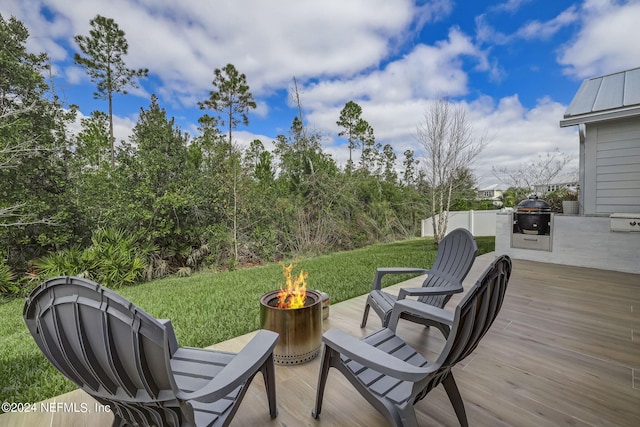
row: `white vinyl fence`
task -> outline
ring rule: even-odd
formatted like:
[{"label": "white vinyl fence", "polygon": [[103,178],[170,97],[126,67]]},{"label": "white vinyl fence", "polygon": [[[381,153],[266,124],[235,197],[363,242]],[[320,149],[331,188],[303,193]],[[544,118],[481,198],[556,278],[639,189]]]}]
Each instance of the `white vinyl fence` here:
[{"label": "white vinyl fence", "polygon": [[[502,210],[483,210],[477,211],[471,210],[469,211],[460,211],[448,212],[449,217],[448,221],[447,232],[459,228],[464,228],[468,230],[475,236],[496,236],[496,214]],[[433,225],[431,217],[422,220],[421,229],[421,237],[433,237]]]}]

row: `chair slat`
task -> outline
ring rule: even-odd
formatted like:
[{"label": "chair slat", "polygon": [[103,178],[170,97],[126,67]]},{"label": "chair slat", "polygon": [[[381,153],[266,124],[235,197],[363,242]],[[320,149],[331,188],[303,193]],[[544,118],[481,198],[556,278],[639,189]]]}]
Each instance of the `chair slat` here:
[{"label": "chair slat", "polygon": [[[75,316],[77,312],[75,305],[69,304],[56,305],[57,310],[52,312],[53,321],[59,342],[59,347],[63,356],[65,361],[69,364],[69,368],[73,370],[79,381],[97,392],[100,384],[92,374],[86,367],[84,358],[81,354],[82,350],[76,339],[78,331],[76,327],[77,323]],[[69,312],[73,314],[73,321],[70,319]],[[66,315],[67,319],[62,320]],[[72,321],[73,327],[70,326]]]},{"label": "chair slat", "polygon": [[[125,354],[129,352],[120,350],[127,344],[131,344],[134,339],[132,330],[128,337],[114,331],[119,327],[119,320],[107,315],[105,318],[105,341],[107,348],[107,353],[112,371],[120,388],[130,397],[135,397],[138,391],[136,386],[131,379],[132,377],[123,363],[123,360],[130,360],[131,354]],[[118,342],[123,339],[128,342],[121,346]]]},{"label": "chair slat", "polygon": [[81,305],[76,305],[75,310],[76,311],[77,323],[81,344],[84,349],[84,354],[86,366],[90,369],[99,384],[111,393],[116,393],[117,386],[107,372],[103,369],[103,365],[99,361],[99,356],[95,353],[94,348],[87,332],[86,324],[92,323],[95,320],[84,317],[82,307]]}]

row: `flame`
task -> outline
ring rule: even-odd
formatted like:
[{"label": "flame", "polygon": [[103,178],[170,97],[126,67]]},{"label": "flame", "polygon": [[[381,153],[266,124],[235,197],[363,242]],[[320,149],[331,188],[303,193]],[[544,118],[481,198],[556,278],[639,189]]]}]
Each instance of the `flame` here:
[{"label": "flame", "polygon": [[281,264],[283,273],[285,280],[285,286],[280,288],[280,292],[278,294],[278,302],[276,306],[278,308],[300,308],[304,307],[306,296],[306,279],[309,273],[302,270],[294,281],[292,274],[292,271],[295,266],[292,263],[287,266]]}]

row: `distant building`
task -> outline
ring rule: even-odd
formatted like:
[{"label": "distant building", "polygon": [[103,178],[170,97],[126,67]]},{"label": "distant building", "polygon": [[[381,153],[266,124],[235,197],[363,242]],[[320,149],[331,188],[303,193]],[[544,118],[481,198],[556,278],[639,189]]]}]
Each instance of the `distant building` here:
[{"label": "distant building", "polygon": [[487,187],[477,190],[477,200],[491,200],[496,207],[502,207],[503,203],[502,204],[503,189],[500,189],[499,184],[494,184]]},{"label": "distant building", "polygon": [[540,184],[535,186],[535,194],[544,194],[562,189],[567,189],[573,191],[577,191],[578,187],[578,181],[574,181],[572,182],[564,182],[558,183]]}]

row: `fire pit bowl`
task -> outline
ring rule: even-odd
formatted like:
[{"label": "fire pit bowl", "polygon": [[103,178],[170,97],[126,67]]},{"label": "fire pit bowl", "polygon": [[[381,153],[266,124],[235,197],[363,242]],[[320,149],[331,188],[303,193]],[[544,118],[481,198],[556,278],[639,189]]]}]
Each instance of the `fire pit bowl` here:
[{"label": "fire pit bowl", "polygon": [[302,364],[312,360],[319,354],[321,345],[322,325],[322,297],[318,292],[307,290],[305,306],[298,308],[277,308],[279,291],[272,291],[263,295],[260,300],[260,320],[261,328],[273,331],[279,334],[280,338],[274,350],[274,360],[277,365],[291,365]]}]

